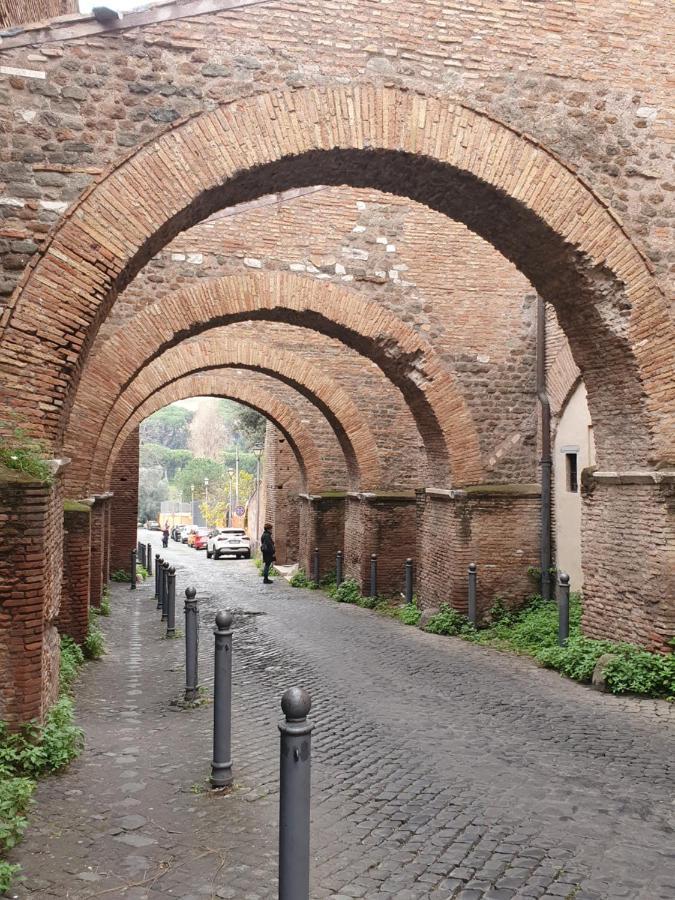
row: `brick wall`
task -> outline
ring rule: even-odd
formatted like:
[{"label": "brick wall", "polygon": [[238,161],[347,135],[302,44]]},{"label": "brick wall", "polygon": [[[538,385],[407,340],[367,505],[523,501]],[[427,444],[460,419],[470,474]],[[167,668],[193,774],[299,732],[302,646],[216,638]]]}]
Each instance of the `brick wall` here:
[{"label": "brick wall", "polygon": [[300,536],[299,559],[300,565],[311,578],[314,571],[314,552],[317,547],[319,551],[319,572],[320,578],[335,570],[336,552],[343,549],[345,536],[345,497],[325,495],[320,497],[303,495],[300,499]]},{"label": "brick wall", "polygon": [[582,517],[584,540],[582,544],[582,563],[584,571],[584,630],[590,637],[637,642],[649,648],[666,652],[673,649],[667,644],[675,634],[675,474],[666,472],[650,477],[633,474],[622,478],[613,473],[593,477],[589,469],[582,476]]},{"label": "brick wall", "polygon": [[60,633],[68,635],[79,644],[83,642],[87,633],[89,618],[90,578],[91,511],[89,506],[66,501],[64,508],[63,573],[61,592],[61,601],[57,624]]},{"label": "brick wall", "polygon": [[419,493],[417,506],[419,561],[417,580],[419,601],[423,607],[436,608],[444,602],[463,612],[467,610],[468,564],[474,562],[478,565],[477,604],[479,615],[484,615],[498,597],[512,607],[520,606],[528,594],[536,593],[536,585],[527,574],[527,567],[539,565],[539,498],[537,489],[526,490],[524,486],[513,486],[509,494],[503,489],[492,493],[478,489],[471,493],[436,495]]},{"label": "brick wall", "polygon": [[371,497],[367,496],[349,495],[347,502],[345,533],[345,575],[359,581],[363,594],[370,591],[370,564],[371,554],[377,554],[377,585],[379,594],[398,596],[404,589],[404,565],[407,558],[415,558],[418,551],[416,547],[416,509],[414,497],[390,496]]},{"label": "brick wall", "polygon": [[277,562],[282,565],[288,565],[298,561],[299,547],[299,511],[300,475],[297,461],[287,441],[277,429],[268,424],[266,432],[264,461],[265,483],[265,519],[273,525]]},{"label": "brick wall", "polygon": [[90,606],[100,607],[104,585],[103,574],[105,551],[104,545],[105,539],[105,526],[107,511],[108,498],[96,497],[91,510],[90,574]]},{"label": "brick wall", "polygon": [[0,716],[13,726],[32,718],[40,719],[56,698],[58,691],[59,644],[55,622],[58,615],[62,566],[62,504],[60,484],[47,485],[33,481],[10,470],[0,472],[0,527],[2,534],[0,545]]},{"label": "brick wall", "polygon": [[137,545],[139,469],[139,431],[137,427],[128,437],[122,447],[112,470],[112,475],[109,487],[113,495],[109,502],[110,530],[110,568],[113,572],[120,569],[130,572],[130,555]]}]

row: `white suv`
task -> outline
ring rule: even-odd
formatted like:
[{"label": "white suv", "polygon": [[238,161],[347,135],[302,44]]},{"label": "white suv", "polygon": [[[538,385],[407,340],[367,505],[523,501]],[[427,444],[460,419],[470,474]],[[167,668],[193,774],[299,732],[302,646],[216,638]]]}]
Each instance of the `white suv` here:
[{"label": "white suv", "polygon": [[226,554],[234,555],[238,558],[242,556],[246,558],[251,558],[251,549],[250,540],[243,529],[235,528],[224,528],[211,533],[208,539],[206,552],[207,558],[212,558],[217,559]]}]

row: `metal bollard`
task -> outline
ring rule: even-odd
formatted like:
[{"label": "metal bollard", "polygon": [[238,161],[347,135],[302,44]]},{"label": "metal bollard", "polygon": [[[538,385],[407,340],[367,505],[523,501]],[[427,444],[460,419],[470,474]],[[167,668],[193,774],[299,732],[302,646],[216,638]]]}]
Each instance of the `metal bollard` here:
[{"label": "metal bollard", "polygon": [[318,547],[314,549],[313,558],[313,573],[312,578],[315,584],[318,586],[320,581],[320,552]]},{"label": "metal bollard", "polygon": [[143,543],[140,544],[141,556],[141,561],[143,568],[147,569],[146,545]]},{"label": "metal bollard", "polygon": [[170,564],[168,561],[164,561],[162,565],[162,604],[161,608],[162,612],[161,617],[161,621],[167,621],[168,617],[168,595],[169,591],[168,586]]},{"label": "metal bollard", "polygon": [[161,609],[161,579],[162,561],[160,555],[156,553],[155,558],[155,598],[157,602],[156,609]]},{"label": "metal bollard", "polygon": [[406,604],[413,604],[413,560],[409,557],[405,562],[405,600]]},{"label": "metal bollard", "polygon": [[475,563],[470,563],[468,567],[468,619],[474,626],[476,623],[477,613],[476,600],[477,567]]},{"label": "metal bollard", "polygon": [[558,586],[557,597],[559,618],[558,631],[558,642],[559,646],[564,646],[569,636],[569,609],[570,577],[568,574],[560,572],[558,580]]},{"label": "metal bollard", "polygon": [[210,781],[213,788],[224,788],[233,782],[231,752],[231,711],[232,689],[232,613],[228,610],[218,612],[215,619],[216,625],[213,631],[215,639],[214,689],[213,746],[213,754]]},{"label": "metal bollard", "polygon": [[339,587],[343,580],[343,555],[342,551],[338,550],[336,554],[336,586]]},{"label": "metal bollard", "polygon": [[286,690],[280,703],[286,719],[279,724],[280,736],[280,803],[279,826],[279,900],[309,900],[310,832],[311,735],[312,727],[306,717],[311,707],[311,696],[303,689],[295,687]]},{"label": "metal bollard", "polygon": [[152,556],[152,547],[149,542],[146,546],[146,550],[147,570],[149,575],[153,575]]},{"label": "metal bollard", "polygon": [[166,637],[172,637],[175,635],[175,584],[176,582],[175,567],[171,566],[168,570],[167,579],[167,622]]},{"label": "metal bollard", "polygon": [[377,554],[373,553],[370,559],[370,597],[377,597]]},{"label": "metal bollard", "polygon": [[186,599],[184,608],[185,614],[185,639],[186,661],[186,682],[184,699],[189,702],[196,699],[198,692],[198,630],[199,626],[196,593],[195,587],[188,587],[185,592]]},{"label": "metal bollard", "polygon": [[136,590],[136,575],[137,557],[136,550],[131,550],[131,561],[130,584],[130,590]]}]

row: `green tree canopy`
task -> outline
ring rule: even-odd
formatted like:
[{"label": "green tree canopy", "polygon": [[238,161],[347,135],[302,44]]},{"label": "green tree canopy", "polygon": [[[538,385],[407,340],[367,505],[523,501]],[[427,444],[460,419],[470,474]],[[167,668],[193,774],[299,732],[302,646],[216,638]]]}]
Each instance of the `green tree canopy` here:
[{"label": "green tree canopy", "polygon": [[140,466],[161,466],[164,470],[169,481],[173,481],[179,471],[185,467],[194,457],[190,450],[175,450],[156,443],[140,443]]},{"label": "green tree canopy", "polygon": [[189,426],[194,414],[191,410],[175,405],[169,405],[159,410],[143,422],[140,429],[141,443],[155,443],[171,449],[188,449]]},{"label": "green tree canopy", "polygon": [[222,487],[226,480],[226,474],[223,465],[213,460],[193,457],[178,474],[175,480],[176,492],[183,497],[184,502],[191,500],[191,485],[194,485],[194,500],[202,500],[205,495],[204,479],[209,478],[209,492],[215,492]]}]

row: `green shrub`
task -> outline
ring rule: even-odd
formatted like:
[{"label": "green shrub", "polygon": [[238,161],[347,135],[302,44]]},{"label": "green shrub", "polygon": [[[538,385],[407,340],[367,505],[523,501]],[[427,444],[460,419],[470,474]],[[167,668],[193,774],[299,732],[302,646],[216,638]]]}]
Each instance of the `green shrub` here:
[{"label": "green shrub", "polygon": [[105,641],[102,631],[92,622],[90,622],[86,637],[82,647],[83,652],[86,659],[93,660],[101,658],[105,652]]},{"label": "green shrub", "polygon": [[4,852],[14,847],[20,840],[27,827],[27,820],[24,815],[31,804],[31,797],[35,787],[35,782],[27,777],[15,777],[3,775],[0,781],[0,852]]},{"label": "green shrub", "polygon": [[122,569],[115,570],[110,576],[111,581],[120,583],[125,582],[129,583],[131,579],[130,573]]},{"label": "green shrub", "polygon": [[[48,455],[44,445],[39,441],[32,437],[23,429],[19,427],[14,427],[11,435],[0,438],[0,463],[6,467],[26,474],[44,483],[51,483],[53,479],[53,473],[46,459]],[[4,421],[1,425],[7,425]]]},{"label": "green shrub", "polygon": [[403,624],[415,626],[419,623],[422,613],[422,611],[414,604],[407,604],[397,610],[397,616]]},{"label": "green shrub", "polygon": [[[260,556],[256,556],[253,560],[255,566],[261,575],[264,567],[264,562]],[[279,576],[279,572],[275,568],[274,566],[271,566],[269,573],[271,577],[274,576]]]},{"label": "green shrub", "polygon": [[137,564],[136,568],[136,572],[137,576],[139,576],[145,581],[149,576],[148,572],[146,568],[140,564]]},{"label": "green shrub", "polygon": [[430,618],[425,629],[429,633],[453,636],[471,633],[475,631],[464,615],[453,609],[446,604],[442,604],[438,612]]},{"label": "green shrub", "polygon": [[106,588],[103,593],[100,606],[97,610],[95,607],[90,608],[96,613],[100,615],[106,617],[110,616],[111,612],[110,599],[109,593]]},{"label": "green shrub", "polygon": [[306,589],[309,588],[314,587],[314,583],[308,578],[304,569],[299,568],[289,580],[289,584],[293,587]]},{"label": "green shrub", "polygon": [[84,662],[84,655],[81,647],[67,635],[61,636],[61,651],[59,680],[61,693],[69,693],[78,673],[79,669]]},{"label": "green shrub", "polygon": [[72,700],[66,696],[62,696],[50,710],[42,726],[34,722],[26,723],[19,732],[9,733],[4,723],[0,723],[0,773],[17,777],[37,778],[43,775],[52,773],[64,767],[78,754],[82,745],[82,732],[74,723],[74,714]]},{"label": "green shrub", "polygon": [[8,891],[14,878],[20,870],[20,866],[10,864],[5,861],[0,860],[0,895]]},{"label": "green shrub", "polygon": [[339,587],[336,588],[334,596],[338,602],[352,604],[358,604],[362,599],[358,583],[352,579],[347,579],[341,583]]}]

